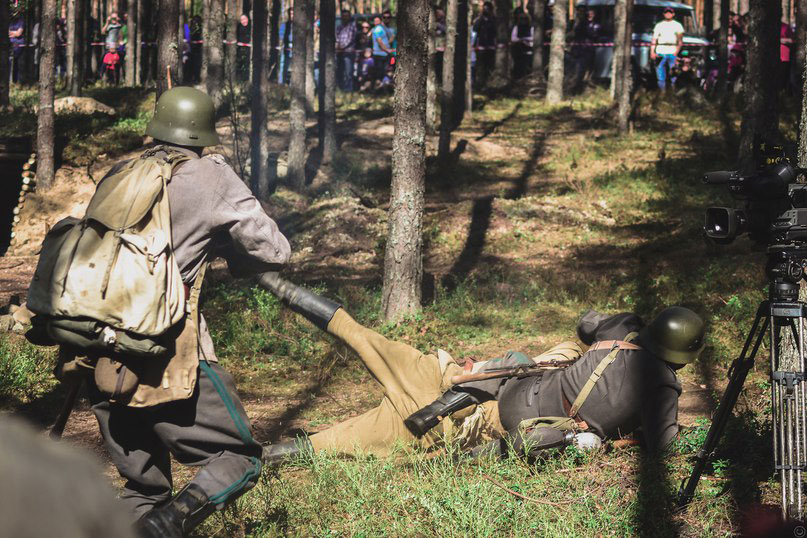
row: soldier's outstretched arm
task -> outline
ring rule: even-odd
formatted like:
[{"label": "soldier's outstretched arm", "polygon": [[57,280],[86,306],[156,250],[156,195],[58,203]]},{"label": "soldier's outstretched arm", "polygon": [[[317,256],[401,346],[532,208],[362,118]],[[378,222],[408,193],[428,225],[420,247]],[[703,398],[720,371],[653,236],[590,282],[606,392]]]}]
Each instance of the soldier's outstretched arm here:
[{"label": "soldier's outstretched arm", "polygon": [[322,330],[326,330],[334,314],[342,305],[314,293],[302,287],[293,284],[281,278],[277,272],[267,272],[259,275],[258,280],[260,285],[275,295],[292,310],[303,316]]}]

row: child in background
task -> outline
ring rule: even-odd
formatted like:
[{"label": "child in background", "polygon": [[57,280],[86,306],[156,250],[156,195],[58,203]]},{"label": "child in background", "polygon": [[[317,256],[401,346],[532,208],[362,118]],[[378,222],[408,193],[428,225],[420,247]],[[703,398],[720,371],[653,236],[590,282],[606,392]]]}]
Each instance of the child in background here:
[{"label": "child in background", "polygon": [[374,61],[371,48],[365,48],[363,52],[363,57],[360,62],[358,73],[358,79],[360,91],[367,91],[372,89],[372,76],[375,64]]},{"label": "child in background", "polygon": [[116,48],[117,47],[109,47],[107,52],[103,58],[103,66],[102,79],[115,85],[118,85],[119,70],[120,56]]}]

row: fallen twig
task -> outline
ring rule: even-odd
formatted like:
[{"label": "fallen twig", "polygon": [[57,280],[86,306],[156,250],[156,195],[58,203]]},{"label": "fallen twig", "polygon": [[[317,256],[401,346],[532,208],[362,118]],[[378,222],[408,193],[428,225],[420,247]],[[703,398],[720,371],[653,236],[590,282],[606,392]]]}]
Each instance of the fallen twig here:
[{"label": "fallen twig", "polygon": [[494,480],[484,473],[482,477],[501,489],[521,499],[538,504],[547,505],[558,507],[572,503],[572,501],[564,501],[556,503],[523,495],[513,490]]}]

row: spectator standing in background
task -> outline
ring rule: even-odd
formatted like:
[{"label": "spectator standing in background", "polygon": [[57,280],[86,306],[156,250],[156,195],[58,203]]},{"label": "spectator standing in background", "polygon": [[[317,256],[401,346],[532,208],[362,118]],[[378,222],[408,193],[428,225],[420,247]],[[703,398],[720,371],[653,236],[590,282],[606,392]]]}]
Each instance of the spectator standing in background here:
[{"label": "spectator standing in background", "polygon": [[109,83],[117,86],[119,81],[119,74],[120,56],[116,47],[108,47],[107,51],[103,59],[103,64],[102,79]]},{"label": "spectator standing in background", "polygon": [[287,21],[281,24],[279,31],[281,40],[282,52],[280,56],[280,68],[278,72],[278,83],[283,84],[288,84],[290,80],[289,73],[292,55],[293,35],[293,9],[289,7],[288,12]]},{"label": "spectator standing in background", "polygon": [[22,18],[18,17],[11,22],[8,32],[10,41],[11,48],[12,70],[12,82],[20,82],[20,73],[19,66],[25,45],[24,32],[24,22]]},{"label": "spectator standing in background", "polygon": [[236,63],[236,78],[241,81],[249,80],[250,55],[251,31],[251,24],[248,15],[242,14],[239,19],[236,35],[237,42]]},{"label": "spectator standing in background", "polygon": [[394,39],[394,35],[388,24],[391,18],[391,12],[385,11],[383,17],[375,16],[374,21],[375,26],[372,31],[373,59],[374,74],[373,78],[378,81],[382,80],[386,73],[386,67],[390,62],[392,55],[392,43]]},{"label": "spectator standing in background", "polygon": [[353,81],[354,63],[356,56],[356,46],[357,28],[349,10],[343,9],[341,12],[340,24],[337,30],[335,47],[336,51],[337,85],[343,91],[348,92],[353,91]]},{"label": "spectator standing in background", "polygon": [[361,56],[366,48],[372,49],[372,27],[369,21],[361,20],[357,25],[358,31],[356,37],[356,49]]},{"label": "spectator standing in background", "polygon": [[658,85],[662,92],[666,90],[668,71],[675,67],[677,58],[682,48],[684,28],[675,18],[675,11],[671,8],[664,8],[664,19],[656,24],[654,28],[651,44],[651,60],[660,59],[656,70]]},{"label": "spectator standing in background", "polygon": [[105,46],[107,51],[111,48],[117,49],[120,41],[120,36],[122,25],[117,13],[113,11],[109,16],[101,32],[105,35]]},{"label": "spectator standing in background", "polygon": [[575,67],[573,77],[573,88],[575,92],[581,91],[586,76],[593,68],[596,49],[594,45],[599,41],[601,34],[601,26],[596,19],[596,11],[588,9],[585,14],[585,17],[578,17],[573,30],[573,39],[575,43],[572,48],[572,55]]},{"label": "spectator standing in background", "polygon": [[493,5],[490,1],[484,2],[482,12],[473,25],[473,30],[476,34],[476,80],[480,87],[484,87],[493,69],[495,63],[496,41],[496,20],[494,12]]},{"label": "spectator standing in background", "polygon": [[513,27],[511,34],[511,51],[513,58],[513,79],[517,79],[521,78],[529,73],[532,63],[533,41],[533,29],[528,15],[521,10],[517,15],[516,23]]}]

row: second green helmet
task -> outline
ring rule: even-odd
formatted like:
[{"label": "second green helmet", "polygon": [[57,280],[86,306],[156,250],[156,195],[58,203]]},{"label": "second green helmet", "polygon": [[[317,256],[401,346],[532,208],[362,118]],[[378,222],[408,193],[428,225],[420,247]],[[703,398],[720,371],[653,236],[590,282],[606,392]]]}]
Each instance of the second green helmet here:
[{"label": "second green helmet", "polygon": [[163,93],[157,101],[154,115],[146,129],[146,134],[158,140],[184,146],[199,147],[213,146],[219,144],[219,138],[215,128],[215,107],[213,101],[206,93],[191,87],[176,87]]},{"label": "second green helmet", "polygon": [[674,306],[664,310],[649,324],[640,331],[639,338],[641,346],[668,363],[683,365],[693,362],[699,355],[704,348],[705,324],[699,315],[684,307]]}]

